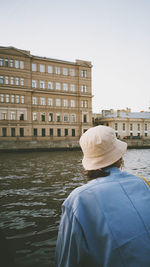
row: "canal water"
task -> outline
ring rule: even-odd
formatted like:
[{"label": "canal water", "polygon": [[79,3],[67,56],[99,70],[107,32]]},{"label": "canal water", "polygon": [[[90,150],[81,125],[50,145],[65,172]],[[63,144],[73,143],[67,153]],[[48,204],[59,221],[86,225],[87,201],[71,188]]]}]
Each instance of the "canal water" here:
[{"label": "canal water", "polygon": [[[17,267],[52,267],[53,265],[56,241],[58,228],[61,212],[61,205],[64,200],[72,190],[86,182],[81,163],[82,155],[82,151],[59,151],[55,152],[36,152],[0,153],[0,228],[7,239]],[[150,179],[150,149],[141,150],[132,149],[127,151],[124,157],[124,165],[123,170],[127,171],[134,174],[138,174]]]}]

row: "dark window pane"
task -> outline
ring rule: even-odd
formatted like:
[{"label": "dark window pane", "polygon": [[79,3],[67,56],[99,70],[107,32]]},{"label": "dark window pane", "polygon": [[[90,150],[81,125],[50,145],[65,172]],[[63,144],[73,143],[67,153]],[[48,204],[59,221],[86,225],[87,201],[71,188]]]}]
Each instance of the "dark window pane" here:
[{"label": "dark window pane", "polygon": [[20,137],[23,137],[24,135],[24,128],[20,128]]},{"label": "dark window pane", "polygon": [[50,128],[50,136],[53,136],[53,128]]},{"label": "dark window pane", "polygon": [[72,136],[75,136],[75,129],[72,129]]},{"label": "dark window pane", "polygon": [[34,128],[33,131],[33,135],[36,136],[37,136],[37,128]]},{"label": "dark window pane", "polygon": [[2,128],[2,136],[5,137],[7,136],[7,128]]},{"label": "dark window pane", "polygon": [[42,128],[42,135],[44,138],[45,134],[45,128]]}]

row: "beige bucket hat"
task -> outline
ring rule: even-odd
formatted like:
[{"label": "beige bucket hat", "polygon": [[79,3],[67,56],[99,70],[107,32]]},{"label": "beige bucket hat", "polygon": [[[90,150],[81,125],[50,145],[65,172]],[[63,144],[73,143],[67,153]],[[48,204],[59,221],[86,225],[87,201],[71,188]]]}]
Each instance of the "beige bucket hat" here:
[{"label": "beige bucket hat", "polygon": [[89,129],[82,135],[79,142],[83,152],[84,156],[82,161],[83,167],[87,170],[94,170],[106,167],[114,163],[121,158],[126,151],[127,147],[127,143],[124,142],[117,139],[116,136],[115,131],[111,127],[105,126],[97,126]]}]

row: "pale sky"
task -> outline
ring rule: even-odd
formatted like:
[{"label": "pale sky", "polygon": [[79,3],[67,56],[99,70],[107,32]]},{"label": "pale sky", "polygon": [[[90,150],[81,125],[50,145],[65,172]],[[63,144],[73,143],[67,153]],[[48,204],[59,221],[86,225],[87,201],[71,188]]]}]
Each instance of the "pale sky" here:
[{"label": "pale sky", "polygon": [[0,0],[0,8],[1,12],[0,19],[0,46],[13,46],[21,49],[30,50],[31,54],[64,60],[73,61],[79,59],[91,61],[93,66],[92,72],[93,112],[97,113],[104,109],[120,109],[128,107],[133,111],[149,110],[150,104],[150,0]]}]

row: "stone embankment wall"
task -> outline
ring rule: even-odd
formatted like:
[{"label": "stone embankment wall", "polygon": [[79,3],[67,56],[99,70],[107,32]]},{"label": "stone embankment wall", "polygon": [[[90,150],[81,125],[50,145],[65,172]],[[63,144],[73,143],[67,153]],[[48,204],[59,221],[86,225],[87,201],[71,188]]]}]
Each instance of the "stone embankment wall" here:
[{"label": "stone embankment wall", "polygon": [[[37,140],[31,141],[21,141],[15,140],[17,141],[1,141],[0,144],[0,151],[10,151],[33,150],[73,150],[80,149],[79,142],[78,140],[73,141],[69,140],[49,141],[41,141]],[[124,141],[128,144],[128,148],[150,148],[150,139],[141,139],[137,140],[121,140]]]},{"label": "stone embankment wall", "polygon": [[141,148],[150,148],[150,139],[134,139],[136,140],[131,139],[129,140],[121,140],[124,141],[128,144],[128,148],[138,148],[136,149]]},{"label": "stone embankment wall", "polygon": [[23,150],[52,150],[71,149],[79,149],[79,141],[73,141],[62,140],[58,141],[1,141],[0,144],[0,150],[2,151],[6,151]]}]

